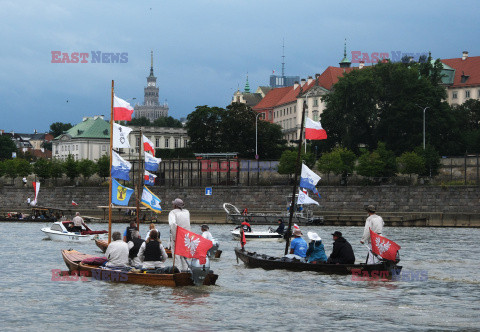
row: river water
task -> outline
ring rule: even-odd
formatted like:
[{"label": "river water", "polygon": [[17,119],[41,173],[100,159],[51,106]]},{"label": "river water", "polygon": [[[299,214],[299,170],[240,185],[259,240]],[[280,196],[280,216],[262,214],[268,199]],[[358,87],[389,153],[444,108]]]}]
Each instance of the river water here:
[{"label": "river water", "polygon": [[[302,330],[339,329],[370,330],[391,329],[397,331],[424,330],[480,330],[480,280],[478,268],[480,229],[426,228],[385,228],[385,235],[402,246],[401,256],[404,273],[400,281],[354,281],[351,276],[331,276],[310,272],[267,271],[260,269],[248,269],[236,261],[233,249],[238,244],[230,238],[231,225],[213,225],[210,232],[221,242],[222,258],[212,262],[212,268],[219,276],[216,286],[173,288],[108,283],[100,281],[52,281],[52,269],[66,270],[60,250],[72,248],[85,253],[103,255],[92,240],[87,243],[69,243],[46,240],[40,229],[44,223],[0,223],[2,265],[0,269],[0,330],[100,330],[123,329],[136,330],[147,329],[209,331],[242,330]],[[359,227],[302,227],[303,233],[314,230],[323,238],[327,254],[331,253],[332,243],[330,234],[335,230],[340,230],[353,246],[358,262],[364,259],[366,251],[359,242],[363,229]],[[282,255],[285,243],[252,241],[247,244],[247,249],[273,255]],[[167,239],[168,225],[159,225],[163,240]],[[91,224],[95,230],[107,229],[107,224]],[[126,225],[113,224],[113,230],[123,231]],[[141,236],[145,235],[148,226],[141,225]],[[256,226],[259,231],[267,226]],[[192,227],[199,232],[199,226]]]}]

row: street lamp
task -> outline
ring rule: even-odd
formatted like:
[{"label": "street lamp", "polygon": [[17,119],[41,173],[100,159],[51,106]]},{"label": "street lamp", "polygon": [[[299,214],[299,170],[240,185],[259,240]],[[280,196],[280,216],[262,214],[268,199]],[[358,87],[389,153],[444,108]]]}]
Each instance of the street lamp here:
[{"label": "street lamp", "polygon": [[426,109],[430,108],[428,106],[424,108],[416,104],[416,106],[420,108],[421,109],[423,109],[423,148],[425,151],[425,119]]},{"label": "street lamp", "polygon": [[258,149],[258,117],[262,114],[264,114],[259,112],[256,115],[256,122],[255,120],[256,128],[256,138],[255,159],[259,160]]}]

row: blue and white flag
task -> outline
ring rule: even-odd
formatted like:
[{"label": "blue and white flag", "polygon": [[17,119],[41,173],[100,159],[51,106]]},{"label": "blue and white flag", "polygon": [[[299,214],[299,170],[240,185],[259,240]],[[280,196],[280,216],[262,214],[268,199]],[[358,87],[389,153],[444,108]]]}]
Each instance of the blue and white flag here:
[{"label": "blue and white flag", "polygon": [[160,207],[161,200],[146,187],[144,186],[143,192],[142,195],[141,202],[143,205],[157,213],[161,213],[162,212],[161,205]]},{"label": "blue and white flag", "polygon": [[311,198],[301,190],[299,190],[298,198],[297,201],[297,205],[305,205],[314,204],[319,205],[319,203]]},{"label": "blue and white flag", "polygon": [[121,185],[114,179],[112,179],[112,203],[118,205],[127,206],[129,202],[131,196],[134,191],[133,189],[125,187]]},{"label": "blue and white flag", "polygon": [[122,179],[128,181],[130,180],[129,173],[132,166],[131,163],[123,159],[119,154],[114,151],[112,151],[112,163],[111,176],[114,178],[118,179]]},{"label": "blue and white flag", "polygon": [[316,185],[321,178],[320,176],[319,176],[308,168],[305,164],[302,164],[302,170],[300,180],[300,187],[305,188],[310,190],[315,194],[319,196],[320,196],[316,188]]},{"label": "blue and white flag", "polygon": [[155,183],[155,179],[157,176],[151,173],[146,170],[145,169],[144,178],[144,184],[147,185],[153,186]]},{"label": "blue and white flag", "polygon": [[155,172],[157,171],[159,167],[159,163],[161,162],[161,158],[157,158],[152,155],[149,153],[144,153],[145,155],[145,169],[149,171]]}]

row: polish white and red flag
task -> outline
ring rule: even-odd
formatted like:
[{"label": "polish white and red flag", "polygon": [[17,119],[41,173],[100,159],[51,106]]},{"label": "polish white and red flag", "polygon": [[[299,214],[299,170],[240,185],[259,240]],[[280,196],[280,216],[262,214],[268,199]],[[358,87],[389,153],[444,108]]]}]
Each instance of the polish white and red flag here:
[{"label": "polish white and red flag", "polygon": [[73,199],[71,203],[73,207],[74,206],[78,206],[78,202],[77,204]]},{"label": "polish white and red flag", "polygon": [[305,139],[312,140],[320,140],[327,139],[327,134],[325,130],[322,127],[320,122],[313,121],[312,119],[308,118],[306,119],[305,128]]},{"label": "polish white and red flag", "polygon": [[154,146],[152,142],[144,135],[142,135],[143,137],[142,136],[143,141],[144,151],[150,151],[153,156],[155,155]]},{"label": "polish white and red flag", "polygon": [[200,264],[205,264],[206,260],[207,252],[213,245],[212,241],[206,239],[199,235],[189,231],[177,225],[175,245],[175,255],[179,255],[188,258],[195,258],[199,260]]},{"label": "polish white and red flag", "polygon": [[387,260],[394,261],[396,260],[397,252],[401,247],[394,242],[382,236],[377,234],[370,229],[372,252],[377,255]]},{"label": "polish white and red flag", "polygon": [[114,115],[114,121],[131,121],[134,110],[132,106],[126,101],[116,96],[114,96],[114,103],[113,107]]}]

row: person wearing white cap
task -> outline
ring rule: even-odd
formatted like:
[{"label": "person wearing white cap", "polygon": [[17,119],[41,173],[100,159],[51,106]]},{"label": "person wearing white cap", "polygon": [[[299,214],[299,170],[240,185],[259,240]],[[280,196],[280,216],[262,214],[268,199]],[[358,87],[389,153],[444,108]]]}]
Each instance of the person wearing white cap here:
[{"label": "person wearing white cap", "polygon": [[[382,217],[376,214],[376,209],[374,205],[369,205],[365,208],[369,216],[366,220],[364,231],[362,238],[360,241],[361,244],[366,244],[371,250],[371,244],[370,229],[377,234],[382,235],[383,231],[384,221]],[[379,262],[378,258],[373,254],[370,249],[367,258],[367,264],[375,264]]]},{"label": "person wearing white cap", "polygon": [[310,240],[306,254],[308,263],[325,263],[327,260],[327,258],[322,240],[320,236],[317,233],[313,232],[308,232],[307,235]]},{"label": "person wearing white cap", "polygon": [[[177,226],[179,226],[189,231],[190,231],[190,215],[189,211],[184,208],[184,202],[180,198],[176,198],[172,203],[174,208],[170,211],[168,219],[170,227],[171,235],[171,240],[170,238],[172,252],[175,250],[175,242]],[[185,257],[177,255],[175,255],[175,265],[182,271],[188,271],[188,265]]]}]

